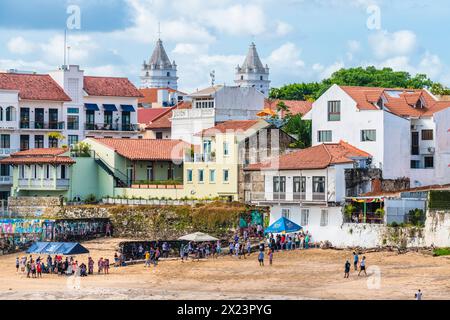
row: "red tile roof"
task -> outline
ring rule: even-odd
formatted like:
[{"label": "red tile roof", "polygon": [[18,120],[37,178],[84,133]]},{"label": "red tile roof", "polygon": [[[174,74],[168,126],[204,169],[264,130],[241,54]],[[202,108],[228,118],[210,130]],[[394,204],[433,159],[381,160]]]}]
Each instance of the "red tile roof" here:
[{"label": "red tile roof", "polygon": [[[313,104],[314,103],[309,101],[291,100],[274,100],[266,99],[265,102],[265,107],[263,108],[267,108],[276,112],[277,112],[279,102],[284,102],[287,107],[288,107],[291,114],[295,115],[299,114],[304,115],[309,112],[312,108]],[[281,117],[284,118],[286,114],[286,112],[285,111],[281,111]]]},{"label": "red tile roof", "polygon": [[181,95],[186,95],[188,94],[173,89],[171,88],[146,88],[142,89],[139,89],[140,92],[142,96],[143,97],[139,99],[139,103],[144,104],[149,104],[158,102],[158,91],[162,90],[166,90],[170,93],[178,92]]},{"label": "red tile roof", "polygon": [[291,153],[283,155],[273,159],[269,162],[249,165],[246,169],[255,171],[264,170],[300,170],[323,169],[334,164],[342,164],[354,162],[353,158],[367,158],[372,157],[367,153],[345,142],[341,141],[340,143],[334,144],[323,144]]},{"label": "red tile roof", "polygon": [[[435,113],[450,107],[450,101],[438,101],[425,90],[417,89],[395,89],[383,88],[361,87],[356,87],[340,86],[344,91],[356,101],[357,107],[361,110],[380,110],[376,104],[383,96],[386,109],[394,114],[403,117],[422,117],[431,116]],[[416,105],[421,98],[424,103],[424,108],[417,108]]]},{"label": "red tile roof", "polygon": [[49,75],[29,74],[0,73],[0,89],[5,90],[12,90],[19,91],[19,95],[20,99],[25,100],[54,101],[60,101],[62,102],[71,101],[70,97],[63,90]]},{"label": "red tile roof", "polygon": [[76,162],[68,156],[60,156],[68,151],[67,149],[55,148],[44,148],[42,149],[33,149],[25,151],[18,152],[11,155],[11,157],[1,160],[0,163],[13,165],[20,164],[73,164]]},{"label": "red tile roof", "polygon": [[141,161],[162,161],[181,160],[184,158],[185,150],[190,149],[191,145],[181,140],[164,140],[142,139],[92,139],[102,144],[113,150],[120,155],[130,160]]},{"label": "red tile roof", "polygon": [[170,112],[171,112],[172,108],[147,108],[149,109],[143,108],[139,108],[138,111],[138,123],[141,124],[148,124],[154,121],[164,115]]},{"label": "red tile roof", "polygon": [[104,77],[100,77],[84,76],[84,89],[88,95],[93,96],[103,96],[126,97],[130,97],[139,98],[143,97],[140,91],[126,78]]},{"label": "red tile roof", "polygon": [[386,192],[382,191],[371,192],[361,195],[361,197],[370,197],[391,196],[399,196],[400,193],[409,192],[425,192],[433,190],[450,190],[450,184],[446,184],[442,185],[432,185],[413,188],[407,189],[403,189],[395,191]]},{"label": "red tile roof", "polygon": [[206,129],[195,135],[204,137],[213,136],[218,133],[237,132],[237,131],[244,132],[250,129],[261,121],[259,120],[231,120],[218,124],[214,127]]},{"label": "red tile roof", "polygon": [[166,113],[157,118],[153,121],[149,123],[146,127],[146,129],[151,129],[149,130],[156,129],[167,129],[172,127],[172,123],[171,120],[173,116],[173,112],[171,111],[174,109],[172,109],[168,112]]}]

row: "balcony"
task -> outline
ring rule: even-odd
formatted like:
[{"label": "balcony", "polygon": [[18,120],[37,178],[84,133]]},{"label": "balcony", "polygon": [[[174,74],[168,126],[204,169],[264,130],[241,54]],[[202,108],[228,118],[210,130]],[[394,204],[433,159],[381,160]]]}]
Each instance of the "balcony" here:
[{"label": "balcony", "polygon": [[19,151],[19,149],[4,148],[0,148],[0,157],[9,157],[10,155]]},{"label": "balcony", "polygon": [[68,190],[70,186],[70,180],[66,179],[58,179],[54,180],[48,179],[43,180],[37,179],[19,179],[18,182],[18,187],[23,190]]},{"label": "balcony", "polygon": [[12,185],[13,178],[10,176],[0,176],[0,185]]},{"label": "balcony", "polygon": [[215,115],[215,109],[210,108],[212,109],[187,109],[173,110],[173,119],[196,119],[208,117],[214,117]]},{"label": "balcony", "polygon": [[20,129],[35,130],[64,130],[65,128],[65,122],[42,122],[38,121],[38,122],[27,121],[21,120],[20,123]]},{"label": "balcony", "polygon": [[194,158],[192,160],[192,156],[188,155],[185,156],[185,162],[202,163],[209,163],[214,162],[216,161],[216,157],[215,154],[194,154]]},{"label": "balcony", "polygon": [[303,203],[301,202],[310,203],[322,203],[326,202],[326,193],[315,193],[307,195],[306,193],[297,193],[287,192],[283,193],[277,192],[246,192],[246,199],[244,200],[248,203],[261,204],[267,203],[266,204],[282,202],[285,203]]},{"label": "balcony", "polygon": [[139,131],[139,128],[137,124],[108,124],[110,123],[103,124],[105,123],[101,124],[85,123],[85,130],[88,131],[94,131],[125,132],[132,132]]}]

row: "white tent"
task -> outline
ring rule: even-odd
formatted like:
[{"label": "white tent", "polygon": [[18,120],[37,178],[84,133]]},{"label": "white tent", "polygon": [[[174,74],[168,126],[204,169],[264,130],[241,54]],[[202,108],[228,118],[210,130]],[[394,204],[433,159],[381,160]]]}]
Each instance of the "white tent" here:
[{"label": "white tent", "polygon": [[216,241],[220,240],[216,238],[204,233],[199,232],[195,232],[197,233],[190,234],[179,238],[178,240],[190,241],[197,242],[204,242],[212,241]]}]

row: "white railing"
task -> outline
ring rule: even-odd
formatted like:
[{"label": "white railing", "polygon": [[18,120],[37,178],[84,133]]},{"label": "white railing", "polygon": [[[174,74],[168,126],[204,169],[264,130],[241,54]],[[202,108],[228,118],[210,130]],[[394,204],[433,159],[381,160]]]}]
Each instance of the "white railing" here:
[{"label": "white railing", "polygon": [[18,129],[18,121],[0,121],[0,127],[3,129],[9,130],[7,129],[13,130]]},{"label": "white railing", "polygon": [[10,155],[19,151],[19,149],[5,148],[0,148],[0,157],[9,157]]},{"label": "white railing", "polygon": [[214,117],[215,115],[215,109],[182,109],[180,110],[174,110],[173,113],[173,119],[191,119],[195,118]]},{"label": "white railing", "polygon": [[245,201],[254,203],[261,202],[290,202],[294,203],[307,202],[326,202],[326,193],[312,193],[312,194],[288,192],[284,193],[276,192],[247,192]]},{"label": "white railing", "polygon": [[8,185],[12,184],[12,177],[10,176],[0,176],[0,185]]},{"label": "white railing", "polygon": [[18,186],[23,189],[42,190],[68,189],[70,185],[70,181],[66,179],[57,179],[56,181],[51,179],[47,180],[47,179],[43,180],[37,179],[19,179],[18,182]]}]

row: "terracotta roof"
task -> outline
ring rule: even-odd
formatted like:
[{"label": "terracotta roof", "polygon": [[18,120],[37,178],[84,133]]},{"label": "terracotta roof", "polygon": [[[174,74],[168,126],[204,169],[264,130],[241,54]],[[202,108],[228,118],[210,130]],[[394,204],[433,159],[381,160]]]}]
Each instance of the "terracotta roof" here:
[{"label": "terracotta roof", "polygon": [[74,164],[75,162],[73,159],[67,156],[60,156],[68,151],[67,149],[57,148],[40,148],[36,149],[32,149],[25,151],[18,152],[11,155],[11,157],[1,160],[0,163],[13,165],[16,164]]},{"label": "terracotta roof", "polygon": [[18,165],[19,164],[68,164],[68,165],[77,163],[71,157],[65,156],[41,157],[35,156],[37,157],[14,157],[6,158],[2,160],[0,160],[0,164]]},{"label": "terracotta roof", "polygon": [[140,93],[142,94],[142,98],[139,99],[139,103],[143,104],[141,103],[149,104],[158,102],[158,91],[162,90],[166,90],[170,93],[178,92],[181,95],[187,95],[187,94],[171,88],[145,88],[143,89],[139,89]]},{"label": "terracotta roof", "polygon": [[93,96],[103,96],[126,97],[132,97],[139,98],[143,97],[140,91],[126,78],[104,77],[100,77],[84,76],[84,89],[88,95]]},{"label": "terracotta roof", "polygon": [[67,149],[59,148],[35,148],[37,149],[32,149],[15,153],[10,156],[14,157],[18,157],[35,156],[57,156],[65,153],[69,151]]},{"label": "terracotta roof", "polygon": [[148,124],[154,121],[159,118],[165,114],[170,112],[173,108],[147,108],[149,109],[143,108],[139,108],[138,111],[138,123],[141,124]]},{"label": "terracotta roof", "polygon": [[19,95],[20,99],[25,100],[62,101],[71,101],[70,97],[63,90],[49,75],[29,74],[0,73],[0,89],[5,90],[12,90],[19,91]]},{"label": "terracotta roof", "polygon": [[192,109],[192,102],[182,101],[184,102],[180,102],[177,106],[177,109]]},{"label": "terracotta roof", "polygon": [[218,133],[222,133],[233,132],[239,131],[244,132],[248,130],[257,124],[261,120],[230,120],[232,121],[228,121],[218,124],[211,128],[206,129],[195,135],[197,136],[201,136],[205,137],[209,136],[213,136]]},{"label": "terracotta roof", "polygon": [[[439,101],[437,100],[425,90],[419,89],[397,89],[383,88],[361,87],[355,87],[341,86],[342,89],[356,101],[357,107],[361,110],[379,110],[379,107],[375,104],[382,98],[384,98],[385,108],[392,113],[402,117],[422,117],[431,116],[435,113],[450,107],[450,101]],[[424,108],[417,108],[416,105],[421,98],[424,103]]]},{"label": "terracotta roof", "polygon": [[163,114],[162,115],[151,122],[146,126],[146,129],[164,129],[171,128],[172,124],[171,120],[173,115],[172,109],[167,112]]},{"label": "terracotta roof", "polygon": [[180,160],[184,159],[184,152],[188,147],[189,149],[191,145],[181,140],[164,140],[142,139],[99,139],[91,138],[95,141],[104,145],[113,150],[120,155],[130,160],[143,161],[150,161],[159,160],[163,161]]},{"label": "terracotta roof", "polygon": [[[273,111],[277,112],[279,102],[284,102],[287,107],[288,107],[291,114],[295,115],[299,114],[304,115],[309,112],[312,108],[313,104],[314,103],[309,101],[291,100],[272,100],[266,99],[265,102],[265,108],[267,108]],[[286,114],[286,112],[285,111],[281,111],[281,117],[284,118]]]},{"label": "terracotta roof", "polygon": [[[352,163],[354,158],[369,158],[371,155],[345,142],[341,141],[340,143],[334,144],[323,144],[284,155],[273,159],[269,162],[249,165],[245,170],[300,170],[323,169],[331,165],[336,164]],[[272,167],[274,165],[277,167]]]}]

